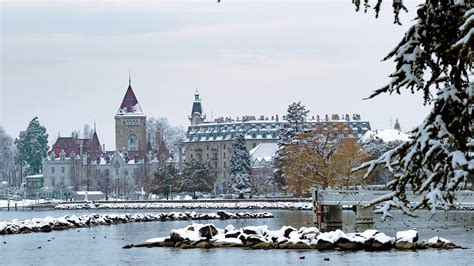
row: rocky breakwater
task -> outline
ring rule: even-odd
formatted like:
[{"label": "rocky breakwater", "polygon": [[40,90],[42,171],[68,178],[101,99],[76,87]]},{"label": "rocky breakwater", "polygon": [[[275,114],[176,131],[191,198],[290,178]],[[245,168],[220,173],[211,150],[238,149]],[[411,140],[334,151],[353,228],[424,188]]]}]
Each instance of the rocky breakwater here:
[{"label": "rocky breakwater", "polygon": [[398,232],[395,238],[388,236],[383,233],[376,230],[367,230],[362,233],[345,233],[340,230],[322,233],[315,227],[304,227],[297,229],[289,226],[285,226],[280,229],[275,231],[269,230],[267,226],[260,226],[246,227],[237,229],[230,225],[224,229],[218,228],[212,224],[193,224],[184,228],[172,230],[169,236],[160,238],[151,239],[139,244],[132,244],[122,247],[126,249],[137,247],[158,247],[181,248],[185,249],[192,248],[234,248],[271,249],[299,249],[333,250],[356,251],[360,250],[373,251],[382,251],[394,249],[398,249],[403,250],[408,249],[412,250],[429,248],[450,249],[460,247],[449,241],[439,237],[435,237],[425,241],[418,241],[418,235],[417,231],[413,230]]},{"label": "rocky breakwater", "polygon": [[54,218],[49,216],[44,218],[36,218],[20,221],[16,219],[9,221],[0,222],[0,235],[18,234],[40,232],[47,232],[71,229],[76,228],[82,228],[105,225],[110,225],[135,222],[144,222],[190,220],[242,219],[263,218],[273,218],[273,214],[266,212],[261,212],[257,213],[249,212],[234,212],[220,211],[216,213],[175,212],[154,214],[141,213],[133,214],[92,214],[79,216],[63,216],[58,218]]}]

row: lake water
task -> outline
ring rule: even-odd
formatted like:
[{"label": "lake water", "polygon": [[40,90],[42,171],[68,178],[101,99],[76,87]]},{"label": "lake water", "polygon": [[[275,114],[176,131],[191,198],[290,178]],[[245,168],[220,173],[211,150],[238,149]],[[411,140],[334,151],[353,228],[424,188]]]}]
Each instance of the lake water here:
[{"label": "lake water", "polygon": [[[192,223],[188,221],[135,223],[96,227],[46,233],[0,236],[0,265],[108,265],[112,264],[141,265],[296,265],[324,264],[351,265],[357,264],[372,265],[474,265],[474,212],[454,211],[446,219],[441,211],[432,220],[426,221],[432,213],[420,212],[421,218],[415,219],[396,214],[394,220],[382,223],[376,218],[375,228],[391,236],[395,236],[396,231],[414,228],[418,230],[421,239],[427,239],[434,236],[440,236],[471,249],[405,251],[367,252],[363,251],[355,252],[304,250],[306,251],[288,250],[253,250],[236,248],[232,249],[193,249],[189,250],[162,248],[139,248],[124,250],[122,246],[132,243],[140,243],[150,238],[167,236],[171,229],[182,228]],[[312,225],[312,212],[298,211],[270,210],[276,217],[272,219],[264,219],[199,221],[203,223],[210,222],[222,228],[230,224],[239,227],[254,225],[266,225],[275,230],[286,224],[297,228]],[[0,221],[16,218],[21,220],[36,217],[71,215],[83,215],[94,211],[56,211],[10,212],[1,211]],[[351,221],[355,219],[354,214],[346,210],[343,215],[344,220]],[[97,210],[94,212],[109,213],[118,213],[126,211],[109,211]],[[346,224],[345,231],[355,231]],[[126,212],[133,213],[132,209]],[[323,260],[329,258],[329,262]]]}]

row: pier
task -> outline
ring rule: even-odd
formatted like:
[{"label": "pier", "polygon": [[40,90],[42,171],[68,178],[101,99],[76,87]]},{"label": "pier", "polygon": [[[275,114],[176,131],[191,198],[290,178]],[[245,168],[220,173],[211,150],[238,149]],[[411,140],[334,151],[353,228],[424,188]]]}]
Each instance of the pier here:
[{"label": "pier", "polygon": [[[373,224],[374,206],[367,206],[370,202],[378,198],[391,192],[386,190],[375,191],[373,190],[322,190],[312,189],[312,202],[314,214],[314,224],[323,230],[333,230],[342,228],[342,213],[343,207],[351,207],[356,213],[356,226],[365,229],[372,227]],[[456,194],[456,200],[452,207],[463,208],[474,208],[474,191],[458,191]],[[407,192],[407,197],[411,203],[416,203],[421,201],[422,197],[411,192]]]}]

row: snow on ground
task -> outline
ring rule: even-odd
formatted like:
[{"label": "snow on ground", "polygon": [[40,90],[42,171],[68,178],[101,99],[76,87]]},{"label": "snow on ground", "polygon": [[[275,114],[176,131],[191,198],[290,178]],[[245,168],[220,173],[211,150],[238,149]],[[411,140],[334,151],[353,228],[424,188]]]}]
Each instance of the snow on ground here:
[{"label": "snow on ground", "polygon": [[118,202],[108,203],[97,203],[93,204],[87,203],[69,204],[60,204],[56,206],[56,209],[86,209],[91,208],[91,205],[99,209],[277,209],[300,210],[311,210],[312,206],[311,202],[237,202],[171,202],[162,201],[158,202],[123,203]]}]

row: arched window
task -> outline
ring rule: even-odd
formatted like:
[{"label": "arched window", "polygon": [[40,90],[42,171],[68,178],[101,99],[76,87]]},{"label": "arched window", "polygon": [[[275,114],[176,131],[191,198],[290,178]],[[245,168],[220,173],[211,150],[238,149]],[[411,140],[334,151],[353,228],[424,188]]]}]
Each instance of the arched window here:
[{"label": "arched window", "polygon": [[133,134],[129,136],[128,141],[128,151],[137,151],[139,146],[139,141],[137,136]]}]

